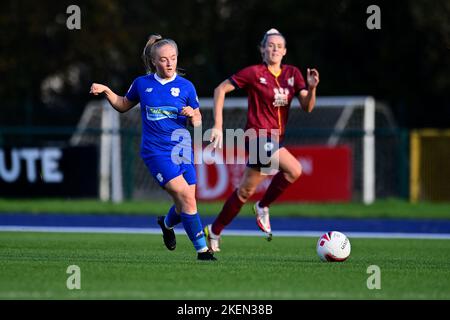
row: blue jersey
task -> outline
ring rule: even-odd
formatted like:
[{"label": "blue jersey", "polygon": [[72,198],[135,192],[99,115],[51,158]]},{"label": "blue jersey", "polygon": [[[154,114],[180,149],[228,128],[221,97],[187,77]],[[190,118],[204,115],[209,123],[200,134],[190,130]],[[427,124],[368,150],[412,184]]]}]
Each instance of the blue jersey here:
[{"label": "blue jersey", "polygon": [[183,107],[189,106],[196,110],[199,106],[198,99],[194,85],[188,80],[178,75],[169,80],[160,79],[156,74],[150,74],[136,78],[128,91],[126,95],[127,99],[134,102],[140,102],[141,107],[142,127],[141,156],[146,158],[163,155],[169,155],[180,142],[184,145],[192,147],[190,134],[186,129],[187,121],[187,117],[180,115]]}]

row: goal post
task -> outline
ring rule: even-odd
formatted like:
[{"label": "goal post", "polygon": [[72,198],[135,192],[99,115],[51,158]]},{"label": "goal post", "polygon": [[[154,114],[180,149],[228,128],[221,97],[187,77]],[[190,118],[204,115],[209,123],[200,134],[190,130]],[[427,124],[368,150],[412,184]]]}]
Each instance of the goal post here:
[{"label": "goal post", "polygon": [[[70,140],[71,145],[79,145],[94,144],[98,146],[99,150],[99,170],[98,193],[101,201],[111,201],[115,203],[119,203],[123,201],[123,187],[121,138],[119,113],[112,108],[106,99],[98,103],[91,103],[86,107],[78,125],[75,133]],[[92,129],[100,129],[98,135],[91,133]]]}]

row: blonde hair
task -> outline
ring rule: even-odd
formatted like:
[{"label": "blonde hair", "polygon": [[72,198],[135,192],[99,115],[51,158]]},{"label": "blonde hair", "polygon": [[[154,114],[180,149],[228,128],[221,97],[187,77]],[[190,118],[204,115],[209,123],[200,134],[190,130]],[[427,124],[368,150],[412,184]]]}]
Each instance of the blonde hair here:
[{"label": "blonde hair", "polygon": [[284,36],[278,30],[274,28],[272,28],[266,32],[263,37],[258,48],[262,56],[263,61],[264,59],[264,53],[262,53],[262,51],[265,47],[267,42],[268,37],[273,35],[280,36],[283,38],[285,46],[286,48],[286,40]]},{"label": "blonde hair", "polygon": [[142,59],[144,63],[146,70],[148,74],[156,72],[156,69],[152,61],[156,58],[156,50],[160,48],[165,45],[170,45],[175,48],[177,57],[178,55],[178,48],[176,42],[171,39],[164,39],[160,34],[155,34],[150,36],[144,48],[142,55]]},{"label": "blonde hair", "polygon": [[267,42],[268,37],[274,35],[281,36],[283,39],[285,43],[285,47],[286,45],[286,40],[284,36],[276,29],[275,28],[271,28],[271,29],[267,31],[264,35],[262,40],[260,44],[260,48],[264,48]]}]

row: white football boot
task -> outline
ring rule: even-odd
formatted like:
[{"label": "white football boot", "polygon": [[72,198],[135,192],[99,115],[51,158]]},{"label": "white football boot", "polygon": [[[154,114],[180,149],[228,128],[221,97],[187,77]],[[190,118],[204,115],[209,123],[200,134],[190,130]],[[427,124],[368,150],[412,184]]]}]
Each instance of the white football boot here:
[{"label": "white football boot", "polygon": [[256,216],[256,221],[258,226],[267,236],[267,240],[270,241],[272,240],[272,234],[270,221],[269,214],[269,208],[267,207],[260,208],[259,206],[259,202],[260,201],[256,202],[253,208]]},{"label": "white football boot", "polygon": [[220,234],[219,236],[214,234],[212,231],[211,226],[211,224],[208,225],[204,227],[204,231],[210,251],[215,252],[220,252],[219,244],[220,240]]}]

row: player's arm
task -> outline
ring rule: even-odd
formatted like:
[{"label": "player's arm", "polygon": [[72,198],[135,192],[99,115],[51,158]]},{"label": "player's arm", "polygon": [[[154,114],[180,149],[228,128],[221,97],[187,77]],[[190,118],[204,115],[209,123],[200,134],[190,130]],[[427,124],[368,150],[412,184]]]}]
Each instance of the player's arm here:
[{"label": "player's arm", "polygon": [[198,127],[202,125],[202,116],[199,108],[195,109],[193,115],[191,119],[191,123],[193,127]]},{"label": "player's arm", "polygon": [[316,100],[316,89],[319,83],[319,74],[317,70],[307,68],[307,80],[308,90],[301,90],[299,96],[299,101],[302,109],[307,112],[311,112],[314,108]]},{"label": "player's arm", "polygon": [[90,90],[90,93],[94,95],[98,95],[104,93],[107,99],[113,108],[119,112],[123,113],[129,110],[137,104],[138,103],[128,100],[126,97],[120,96],[114,93],[110,88],[106,86],[101,84],[93,83]]},{"label": "player's arm", "polygon": [[201,126],[202,122],[202,118],[201,113],[199,108],[193,109],[192,107],[188,106],[184,107],[183,108],[181,114],[182,115],[188,117],[193,127],[197,127]]},{"label": "player's arm", "polygon": [[210,141],[214,143],[214,147],[222,147],[223,133],[223,111],[224,105],[225,95],[235,89],[235,86],[231,82],[231,81],[227,79],[217,86],[214,91],[214,110],[213,108],[214,116],[214,126],[212,130]]}]

